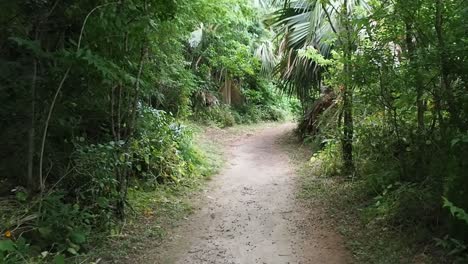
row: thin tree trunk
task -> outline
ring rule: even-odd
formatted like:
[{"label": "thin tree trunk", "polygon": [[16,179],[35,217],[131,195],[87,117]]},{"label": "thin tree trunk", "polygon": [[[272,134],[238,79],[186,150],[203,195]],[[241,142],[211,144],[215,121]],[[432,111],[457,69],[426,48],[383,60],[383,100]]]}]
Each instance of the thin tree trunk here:
[{"label": "thin tree trunk", "polygon": [[110,97],[111,103],[110,107],[111,115],[111,129],[114,140],[117,140],[116,128],[115,119],[115,92],[116,86],[112,86],[110,92]]},{"label": "thin tree trunk", "polygon": [[353,142],[354,130],[352,110],[352,94],[349,90],[349,87],[345,87],[344,95],[343,96],[344,118],[343,135],[342,142],[342,146],[344,165],[347,173],[351,173],[354,171],[353,152]]},{"label": "thin tree trunk", "polygon": [[447,50],[445,44],[445,40],[443,34],[443,10],[444,6],[442,0],[436,0],[436,11],[435,28],[437,36],[438,45],[439,51],[439,60],[441,76],[440,90],[441,99],[445,96],[448,106],[448,110],[450,114],[450,123],[455,126],[461,123],[459,121],[459,116],[456,105],[449,77],[449,67]]},{"label": "thin tree trunk", "polygon": [[[127,140],[131,138],[134,132],[136,124],[137,118],[138,106],[138,102],[140,91],[140,82],[145,62],[148,52],[148,47],[145,43],[141,49],[141,55],[139,63],[137,76],[135,84],[135,88],[133,101],[131,103],[131,112],[129,124],[126,136]],[[117,168],[116,175],[118,183],[118,189],[120,198],[117,204],[117,212],[120,219],[123,220],[125,217],[125,203],[127,195],[128,187],[128,181],[129,173],[126,168]]]},{"label": "thin tree trunk", "polygon": [[71,65],[66,71],[57,89],[50,106],[48,114],[46,119],[42,138],[39,164],[39,175],[40,189],[41,193],[43,193],[45,188],[45,183],[43,175],[43,164],[45,145],[49,126],[51,117],[58,97],[63,86],[66,80],[67,79],[71,69]]},{"label": "thin tree trunk", "polygon": [[[435,120],[437,120],[441,128],[444,128],[443,124],[444,122],[442,114],[442,99],[443,91],[445,90],[446,82],[444,78],[442,57],[443,56],[443,50],[442,27],[442,10],[441,12],[442,5],[442,1],[436,0],[436,8],[435,27],[437,35],[439,50],[440,69],[441,73],[440,83],[439,87],[435,87],[434,90]],[[434,122],[434,126],[435,124],[437,122]]]},{"label": "thin tree trunk", "polygon": [[35,102],[36,92],[37,70],[37,60],[35,57],[33,60],[33,75],[31,83],[31,114],[30,124],[28,136],[28,151],[27,174],[27,184],[30,191],[34,190],[38,186],[35,180],[33,175],[34,167],[35,137]]},{"label": "thin tree trunk", "polygon": [[127,136],[130,137],[133,133],[136,123],[137,112],[139,95],[140,93],[140,82],[143,69],[146,57],[148,52],[148,48],[146,44],[141,48],[141,54],[137,76],[135,86],[135,93],[132,104],[132,109],[131,122],[129,126],[129,132]]},{"label": "thin tree trunk", "polygon": [[344,118],[342,142],[342,147],[344,166],[347,173],[351,174],[354,172],[353,151],[353,138],[354,134],[353,113],[353,100],[351,68],[352,44],[351,33],[350,29],[349,20],[349,13],[347,5],[348,0],[345,0],[343,4],[343,18],[345,27],[346,35],[346,39],[344,42],[344,56],[345,60],[344,62],[345,80],[343,86],[343,110]]},{"label": "thin tree trunk", "polygon": [[426,154],[425,136],[426,136],[424,119],[425,109],[424,101],[423,97],[424,93],[424,87],[421,74],[417,64],[416,57],[416,45],[413,40],[414,36],[414,30],[413,25],[411,20],[412,18],[408,15],[405,20],[406,34],[406,41],[408,57],[409,61],[410,71],[413,75],[414,81],[412,82],[413,86],[416,91],[417,123],[417,130],[416,141],[418,148],[418,155],[417,155],[414,167],[414,179],[421,180],[426,176],[426,168],[425,164],[426,160],[426,156],[423,154]]},{"label": "thin tree trunk", "polygon": [[406,42],[408,55],[410,62],[411,68],[414,73],[414,79],[415,77],[414,85],[416,92],[417,119],[418,129],[418,133],[421,137],[424,133],[425,126],[424,119],[424,102],[423,98],[424,92],[424,87],[422,83],[420,73],[416,64],[415,66],[416,60],[416,53],[415,55],[416,49],[415,44],[413,41],[413,27],[410,21],[405,21],[406,31]]},{"label": "thin tree trunk", "polygon": [[117,103],[118,101],[117,114],[117,141],[120,141],[122,137],[122,130],[121,126],[122,122],[122,85],[120,82],[117,88],[118,88],[118,98]]}]

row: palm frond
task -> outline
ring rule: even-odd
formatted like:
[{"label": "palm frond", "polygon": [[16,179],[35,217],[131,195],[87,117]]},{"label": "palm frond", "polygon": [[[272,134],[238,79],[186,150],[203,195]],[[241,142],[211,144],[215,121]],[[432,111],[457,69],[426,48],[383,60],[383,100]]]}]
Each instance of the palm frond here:
[{"label": "palm frond", "polygon": [[278,61],[278,59],[275,53],[275,48],[273,42],[269,40],[264,40],[266,41],[261,42],[257,48],[255,52],[255,56],[261,61],[262,65],[262,72],[265,74],[270,74],[273,72],[274,68]]},{"label": "palm frond", "polygon": [[[281,2],[281,8],[273,12],[264,22],[273,28],[276,33],[276,39],[280,44],[278,50],[279,61],[274,70],[280,78],[283,90],[290,95],[295,95],[304,101],[309,97],[312,92],[320,90],[322,74],[326,69],[311,60],[298,55],[298,50],[313,47],[318,50],[323,57],[329,58],[333,47],[332,43],[337,36],[336,33],[342,30],[339,17],[339,11],[344,2],[343,0],[322,1],[318,0],[273,0],[278,6]],[[348,0],[348,10],[352,10],[357,6],[368,8],[367,0]]]}]

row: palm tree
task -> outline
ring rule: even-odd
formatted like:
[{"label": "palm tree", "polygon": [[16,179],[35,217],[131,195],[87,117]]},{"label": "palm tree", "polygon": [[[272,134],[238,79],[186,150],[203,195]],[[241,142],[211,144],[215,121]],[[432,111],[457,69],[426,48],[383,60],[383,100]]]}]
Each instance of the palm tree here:
[{"label": "palm tree", "polygon": [[280,59],[275,69],[281,80],[282,86],[287,93],[298,96],[302,102],[306,104],[311,92],[320,90],[323,72],[327,70],[311,59],[298,55],[298,50],[313,47],[320,52],[323,57],[329,57],[331,49],[337,49],[343,53],[343,80],[340,88],[342,103],[343,131],[341,140],[344,165],[348,172],[352,173],[354,169],[353,158],[353,137],[354,133],[353,124],[353,92],[351,60],[354,52],[355,37],[357,30],[351,22],[351,15],[357,6],[367,7],[366,0],[273,0],[273,4],[281,5],[266,22],[276,30],[279,46]]},{"label": "palm tree", "polygon": [[332,37],[331,31],[328,25],[323,18],[323,15],[318,2],[309,2],[302,0],[295,0],[281,1],[277,0],[272,2],[280,7],[267,18],[266,24],[271,26],[276,33],[276,39],[278,47],[278,61],[273,70],[280,78],[282,87],[287,94],[296,96],[302,101],[304,105],[310,103],[309,99],[312,92],[319,90],[321,83],[321,77],[324,69],[314,61],[298,54],[299,50],[309,47],[313,47],[319,50],[321,54],[325,57],[329,56],[331,47],[327,41]]}]

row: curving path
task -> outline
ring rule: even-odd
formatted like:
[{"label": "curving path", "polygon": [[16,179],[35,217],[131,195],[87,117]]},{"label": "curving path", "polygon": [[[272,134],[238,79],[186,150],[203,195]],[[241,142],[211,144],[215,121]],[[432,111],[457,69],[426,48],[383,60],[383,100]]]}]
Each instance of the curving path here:
[{"label": "curving path", "polygon": [[327,228],[328,224],[323,219],[319,209],[309,208],[296,199],[296,174],[290,163],[288,154],[282,146],[281,139],[294,128],[292,124],[284,124],[262,129],[254,134],[247,134],[235,140],[231,140],[226,147],[228,163],[224,170],[210,182],[204,194],[205,198],[193,215],[173,232],[172,240],[157,249],[158,253],[154,253],[146,257],[145,263],[212,264],[268,264],[305,263],[318,264],[351,263],[350,258],[339,236]]}]

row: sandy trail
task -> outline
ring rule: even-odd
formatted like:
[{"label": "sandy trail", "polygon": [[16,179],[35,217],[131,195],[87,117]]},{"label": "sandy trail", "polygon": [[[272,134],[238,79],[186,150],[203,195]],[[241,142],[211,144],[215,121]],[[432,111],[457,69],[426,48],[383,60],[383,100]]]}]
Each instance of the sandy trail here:
[{"label": "sandy trail", "polygon": [[174,232],[172,239],[157,250],[159,253],[149,258],[147,263],[208,264],[239,264],[314,263],[318,264],[337,263],[351,263],[350,259],[341,239],[336,233],[329,231],[321,213],[301,204],[296,198],[296,175],[288,159],[288,155],[278,140],[294,128],[290,123],[266,128],[252,135],[248,134],[229,142],[226,147],[227,151],[228,163],[224,170],[210,182],[204,194],[206,197],[194,214]]}]

